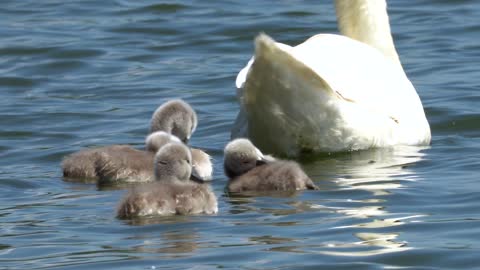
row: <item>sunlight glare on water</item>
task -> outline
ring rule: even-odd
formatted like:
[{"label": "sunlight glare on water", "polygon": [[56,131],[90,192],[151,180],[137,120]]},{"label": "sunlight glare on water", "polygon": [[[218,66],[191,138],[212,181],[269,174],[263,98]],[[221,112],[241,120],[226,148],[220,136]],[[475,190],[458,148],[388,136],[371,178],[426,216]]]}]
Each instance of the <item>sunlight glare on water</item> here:
[{"label": "sunlight glare on water", "polygon": [[[321,189],[286,195],[230,197],[223,192],[227,181],[223,171],[223,148],[230,138],[230,130],[239,108],[236,96],[235,77],[252,56],[254,36],[263,31],[281,42],[294,45],[319,32],[337,32],[333,3],[294,0],[277,2],[193,1],[160,2],[156,1],[6,1],[0,7],[0,193],[0,269],[282,269],[479,269],[479,211],[480,125],[478,64],[480,60],[480,1],[388,1],[392,32],[404,69],[420,95],[432,129],[432,145],[428,147],[404,147],[325,155],[300,160],[303,168]],[[214,169],[213,189],[219,200],[219,214],[211,216],[178,216],[120,220],[115,217],[115,208],[125,192],[125,187],[105,187],[63,180],[60,165],[63,156],[84,148],[113,144],[127,144],[142,148],[151,116],[159,104],[173,98],[183,98],[196,109],[200,123],[191,140],[192,145],[206,150],[213,157]]]}]

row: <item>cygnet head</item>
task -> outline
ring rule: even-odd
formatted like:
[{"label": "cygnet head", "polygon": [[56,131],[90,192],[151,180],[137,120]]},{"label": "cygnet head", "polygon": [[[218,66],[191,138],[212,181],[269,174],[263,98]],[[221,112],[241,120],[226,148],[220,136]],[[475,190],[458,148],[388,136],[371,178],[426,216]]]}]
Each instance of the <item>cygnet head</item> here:
[{"label": "cygnet head", "polygon": [[147,136],[145,142],[145,147],[146,151],[147,151],[155,153],[163,146],[170,142],[176,142],[181,143],[180,139],[173,135],[163,131],[156,131]]},{"label": "cygnet head", "polygon": [[197,126],[197,116],[191,105],[180,99],[174,99],[176,100],[171,100],[163,104],[156,110],[152,116],[151,123],[150,132],[163,131],[177,136],[182,142],[187,143]]},{"label": "cygnet head", "polygon": [[264,164],[268,161],[261,152],[261,151],[254,146],[248,139],[240,138],[234,140],[227,144],[224,150],[224,167],[225,173],[228,177],[233,178],[241,175],[245,173],[259,165]]},{"label": "cygnet head", "polygon": [[169,180],[175,180],[188,181],[191,175],[192,171],[192,158],[190,150],[183,143],[171,142],[163,146],[156,154],[154,160],[155,179],[160,181]]}]

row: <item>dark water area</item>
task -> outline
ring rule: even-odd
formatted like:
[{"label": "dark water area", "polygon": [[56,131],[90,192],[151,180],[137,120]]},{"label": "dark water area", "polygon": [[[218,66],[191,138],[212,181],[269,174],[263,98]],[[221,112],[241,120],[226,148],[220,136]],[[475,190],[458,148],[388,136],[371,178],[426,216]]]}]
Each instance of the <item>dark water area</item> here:
[{"label": "dark water area", "polygon": [[[228,197],[222,192],[227,180],[222,171],[223,148],[230,138],[230,129],[239,108],[235,92],[235,76],[252,55],[254,36],[262,30],[279,41],[294,45],[319,32],[337,32],[333,3],[295,0],[246,2],[240,1],[54,1],[3,1],[0,6],[0,182],[0,269],[396,269],[480,269],[480,109],[480,72],[480,1],[390,1],[389,9],[392,31],[403,66],[422,99],[432,130],[432,146],[423,148],[406,147],[327,155],[302,160],[302,165],[321,190],[300,192],[292,196]],[[219,201],[219,214],[211,216],[182,216],[149,218],[135,221],[120,220],[115,217],[115,208],[126,189],[99,188],[95,184],[64,181],[59,167],[63,156],[87,147],[114,144],[130,144],[142,148],[152,112],[164,101],[180,97],[192,104],[199,116],[199,125],[191,141],[193,146],[205,149],[214,158],[214,188]]]}]

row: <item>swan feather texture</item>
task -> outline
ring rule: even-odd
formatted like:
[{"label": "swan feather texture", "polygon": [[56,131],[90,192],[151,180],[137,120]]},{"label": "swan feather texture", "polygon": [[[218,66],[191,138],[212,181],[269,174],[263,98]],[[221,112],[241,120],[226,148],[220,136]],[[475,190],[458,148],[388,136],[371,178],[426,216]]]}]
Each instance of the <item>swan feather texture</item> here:
[{"label": "swan feather texture", "polygon": [[[297,156],[305,152],[329,152],[346,151],[398,145],[428,145],[431,139],[430,128],[417,92],[403,70],[392,42],[390,47],[388,40],[391,36],[386,13],[386,4],[382,7],[380,0],[365,1],[365,5],[353,6],[364,18],[374,17],[374,19],[351,19],[358,24],[364,24],[363,28],[358,26],[353,33],[361,33],[371,28],[370,38],[362,42],[346,36],[330,34],[319,34],[294,47],[276,42],[265,34],[260,34],[255,40],[255,55],[238,75],[236,82],[241,105],[241,109],[232,131],[232,137],[249,137],[262,151],[291,156]],[[344,22],[353,16],[352,10],[337,0],[337,15],[345,32],[349,24]],[[375,14],[383,11],[383,16],[377,16],[389,27],[373,27]],[[373,3],[380,3],[380,7],[366,9]],[[388,37],[381,40],[382,35]]]}]

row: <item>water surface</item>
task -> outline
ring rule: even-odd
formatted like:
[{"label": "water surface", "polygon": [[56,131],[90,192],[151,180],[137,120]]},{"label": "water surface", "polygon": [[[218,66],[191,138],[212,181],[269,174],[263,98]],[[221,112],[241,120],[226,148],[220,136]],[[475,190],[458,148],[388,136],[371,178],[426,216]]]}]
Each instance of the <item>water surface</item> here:
[{"label": "water surface", "polygon": [[[215,269],[474,269],[480,267],[479,173],[480,163],[479,63],[480,59],[480,3],[473,1],[390,1],[389,9],[394,39],[404,67],[422,99],[432,130],[432,146],[423,148],[407,147],[330,155],[302,161],[303,166],[322,190],[304,192],[288,197],[228,197],[223,192],[226,181],[222,168],[222,151],[230,136],[230,129],[238,110],[235,94],[235,76],[251,56],[254,36],[262,30],[284,43],[297,44],[318,32],[337,32],[333,4],[328,1],[260,1],[245,3],[241,1],[55,1],[5,1],[0,6],[0,209],[0,269]],[[213,156],[215,169],[213,188],[219,200],[219,214],[214,216],[166,217],[130,221],[116,219],[114,209],[126,190],[101,188],[93,184],[63,181],[59,165],[63,156],[87,147],[123,143],[141,147],[153,112],[163,101],[178,97],[185,99],[198,111],[200,124],[191,142],[194,146],[206,149]]]}]

